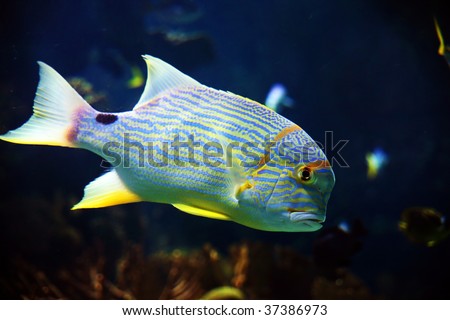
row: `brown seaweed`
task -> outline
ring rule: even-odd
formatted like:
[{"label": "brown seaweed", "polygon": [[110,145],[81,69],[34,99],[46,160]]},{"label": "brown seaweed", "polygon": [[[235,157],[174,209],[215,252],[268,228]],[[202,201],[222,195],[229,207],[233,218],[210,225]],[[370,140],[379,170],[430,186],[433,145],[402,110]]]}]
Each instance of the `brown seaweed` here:
[{"label": "brown seaweed", "polygon": [[74,264],[62,267],[50,274],[21,259],[14,260],[13,276],[2,279],[2,283],[10,294],[15,294],[24,299],[204,299],[334,299],[367,299],[373,297],[362,281],[345,269],[338,270],[339,277],[335,280],[330,280],[316,273],[312,262],[290,248],[257,243],[245,243],[234,245],[230,250],[230,259],[222,258],[212,246],[206,244],[202,249],[189,252],[175,250],[170,253],[162,252],[147,256],[139,245],[131,245],[124,255],[117,262],[117,275],[111,279],[106,276],[106,258],[99,252],[94,249],[89,250],[77,258]]},{"label": "brown seaweed", "polygon": [[[3,252],[0,282],[0,297],[12,299],[225,299],[352,299],[373,297],[363,282],[346,268],[335,268],[335,277],[331,279],[325,275],[312,258],[301,253],[293,247],[246,241],[231,245],[227,252],[220,252],[208,243],[198,249],[161,251],[148,255],[142,246],[131,240],[123,226],[125,214],[120,207],[105,208],[105,214],[94,218],[84,215],[69,215],[70,202],[57,193],[50,201],[40,197],[28,196],[26,204],[19,198],[12,198],[2,203],[0,209],[4,212],[15,212],[15,215],[8,216],[7,225],[3,225],[2,237],[16,240],[16,245]],[[92,235],[89,230],[82,231],[76,226],[83,218],[92,230]],[[138,218],[131,227],[136,238],[136,224],[142,225]]]}]

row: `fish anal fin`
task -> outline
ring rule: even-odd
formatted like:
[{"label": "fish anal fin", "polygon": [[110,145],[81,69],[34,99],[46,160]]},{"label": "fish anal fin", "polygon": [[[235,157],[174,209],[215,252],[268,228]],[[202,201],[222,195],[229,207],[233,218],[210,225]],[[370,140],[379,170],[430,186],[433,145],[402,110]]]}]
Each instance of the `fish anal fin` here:
[{"label": "fish anal fin", "polygon": [[84,192],[84,196],[82,200],[72,208],[72,210],[90,208],[97,208],[143,201],[140,197],[128,189],[124,184],[115,170],[112,170],[93,181],[86,186]]},{"label": "fish anal fin", "polygon": [[210,210],[183,204],[173,204],[173,206],[182,211],[190,214],[209,218],[223,220],[231,220],[229,217],[222,213],[216,212]]}]

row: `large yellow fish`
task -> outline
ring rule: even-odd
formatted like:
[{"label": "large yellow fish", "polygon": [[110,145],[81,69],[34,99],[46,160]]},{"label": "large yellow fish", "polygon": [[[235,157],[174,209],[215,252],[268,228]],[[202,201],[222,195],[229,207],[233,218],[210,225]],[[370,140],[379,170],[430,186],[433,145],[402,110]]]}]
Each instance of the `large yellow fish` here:
[{"label": "large yellow fish", "polygon": [[90,150],[111,163],[113,169],[86,186],[83,199],[72,209],[95,208],[142,201],[168,203],[187,213],[217,219],[230,220],[253,228],[270,231],[313,231],[319,229],[325,217],[327,203],[335,181],[334,174],[323,152],[303,129],[265,106],[229,92],[220,91],[201,84],[159,59],[145,55],[149,75],[143,94],[132,111],[119,113],[105,113],[94,110],[54,69],[40,61],[40,80],[35,97],[32,117],[21,127],[0,136],[4,140],[15,143],[63,146]]}]

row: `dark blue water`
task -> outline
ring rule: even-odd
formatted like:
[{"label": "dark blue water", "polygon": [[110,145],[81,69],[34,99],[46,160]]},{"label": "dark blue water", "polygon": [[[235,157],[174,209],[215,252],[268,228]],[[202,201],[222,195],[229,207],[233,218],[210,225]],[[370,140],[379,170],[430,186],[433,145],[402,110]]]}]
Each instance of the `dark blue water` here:
[{"label": "dark blue water", "polygon": [[[167,5],[154,6],[159,1],[119,1],[81,0],[61,3],[54,1],[29,1],[26,6],[15,2],[1,5],[0,129],[2,133],[19,126],[29,118],[38,77],[37,59],[46,62],[67,78],[75,76],[83,77],[108,97],[103,111],[127,111],[136,103],[143,89],[128,89],[126,83],[132,66],[145,67],[140,55],[147,53],[165,60],[202,83],[218,89],[226,90],[263,102],[271,85],[276,82],[284,83],[296,107],[283,110],[283,115],[297,123],[315,139],[325,144],[325,132],[333,131],[333,141],[349,140],[340,153],[349,167],[342,167],[335,163],[336,184],[330,200],[325,227],[332,227],[343,221],[360,220],[367,230],[360,251],[352,257],[349,269],[363,280],[375,295],[391,298],[449,298],[450,240],[431,248],[411,243],[398,230],[397,224],[403,209],[414,206],[428,206],[450,216],[449,188],[450,138],[449,114],[450,102],[450,69],[445,59],[437,54],[439,44],[433,24],[433,15],[439,19],[444,36],[450,41],[450,14],[443,1],[273,1],[167,1]],[[225,254],[229,245],[246,240],[293,247],[302,255],[309,256],[319,232],[289,234],[260,232],[236,224],[189,216],[169,206],[149,203],[128,205],[113,209],[90,210],[75,214],[68,209],[81,198],[84,186],[102,173],[101,158],[82,150],[16,145],[1,142],[0,147],[0,179],[2,183],[0,223],[2,254],[8,262],[18,255],[43,268],[63,264],[100,239],[108,255],[118,257],[129,242],[142,244],[147,253],[178,248],[196,249],[208,242]],[[389,155],[389,163],[375,180],[367,180],[365,154],[378,146]],[[74,236],[62,240],[56,236],[61,222],[73,231]],[[179,43],[168,40],[165,35],[172,32],[188,35],[192,39]],[[64,212],[63,218],[55,218],[51,212]]]}]

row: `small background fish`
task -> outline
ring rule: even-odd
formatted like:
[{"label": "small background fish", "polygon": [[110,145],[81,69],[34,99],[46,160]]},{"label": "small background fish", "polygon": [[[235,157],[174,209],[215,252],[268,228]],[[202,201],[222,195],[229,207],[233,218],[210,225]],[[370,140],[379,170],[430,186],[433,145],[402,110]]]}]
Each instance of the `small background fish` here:
[{"label": "small background fish", "polygon": [[447,45],[445,39],[444,41],[444,36],[442,33],[441,28],[435,16],[434,19],[434,24],[439,42],[438,54],[443,57],[444,57],[450,67],[450,46]]},{"label": "small background fish", "polygon": [[277,83],[273,85],[272,85],[268,93],[264,104],[271,109],[277,112],[281,112],[282,107],[292,107],[294,103],[294,102],[289,96],[288,98],[287,90],[284,85],[280,84],[281,83]]},{"label": "small background fish", "polygon": [[398,225],[400,230],[410,241],[432,247],[438,244],[450,235],[450,225],[447,218],[443,214],[432,208],[420,207],[406,208],[401,214],[401,217]]},{"label": "small background fish", "polygon": [[386,153],[383,149],[379,148],[377,148],[372,152],[366,153],[367,173],[367,178],[370,180],[375,179],[383,168],[387,165],[388,161],[388,157]]}]

